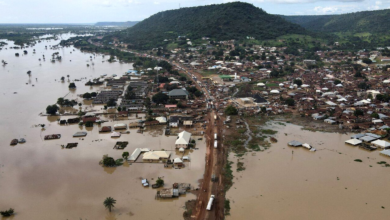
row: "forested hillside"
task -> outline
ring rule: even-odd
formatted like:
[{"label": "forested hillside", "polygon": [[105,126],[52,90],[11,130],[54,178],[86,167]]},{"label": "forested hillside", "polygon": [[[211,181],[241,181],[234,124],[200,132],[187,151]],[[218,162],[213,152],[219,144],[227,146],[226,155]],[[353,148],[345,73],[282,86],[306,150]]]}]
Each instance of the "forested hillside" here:
[{"label": "forested hillside", "polygon": [[356,32],[354,33],[362,32],[379,33],[388,32],[390,29],[390,9],[385,10],[367,11],[338,15],[330,15],[308,16],[282,16],[287,20],[296,24],[298,24],[305,28],[309,30],[315,31],[332,32]]},{"label": "forested hillside", "polygon": [[140,49],[148,49],[166,44],[165,39],[176,39],[180,36],[184,36],[193,40],[205,37],[209,37],[216,40],[227,40],[234,39],[239,40],[248,37],[252,37],[256,39],[272,39],[287,34],[303,34],[307,31],[300,26],[289,22],[277,15],[271,15],[251,4],[238,2],[232,3],[185,8],[160,12],[150,17],[128,29],[117,33],[112,37],[116,37],[122,41],[130,44],[131,48]]}]

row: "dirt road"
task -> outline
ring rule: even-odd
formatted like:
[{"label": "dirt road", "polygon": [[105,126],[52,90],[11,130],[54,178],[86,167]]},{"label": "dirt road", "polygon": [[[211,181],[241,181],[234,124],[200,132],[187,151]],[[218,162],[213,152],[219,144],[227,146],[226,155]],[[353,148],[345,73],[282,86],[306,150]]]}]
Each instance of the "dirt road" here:
[{"label": "dirt road", "polygon": [[[203,179],[201,183],[200,191],[198,195],[197,200],[195,211],[193,217],[195,219],[203,220],[206,219],[224,219],[224,204],[225,196],[223,184],[222,169],[225,163],[226,157],[226,151],[222,143],[223,138],[222,121],[220,118],[214,120],[215,112],[210,112],[207,117],[209,124],[206,133],[207,146],[205,171]],[[215,199],[211,210],[209,211],[206,210],[207,204],[211,195],[215,195]],[[214,148],[214,134],[217,133],[218,148]],[[213,174],[216,178],[216,181],[212,181]]]}]

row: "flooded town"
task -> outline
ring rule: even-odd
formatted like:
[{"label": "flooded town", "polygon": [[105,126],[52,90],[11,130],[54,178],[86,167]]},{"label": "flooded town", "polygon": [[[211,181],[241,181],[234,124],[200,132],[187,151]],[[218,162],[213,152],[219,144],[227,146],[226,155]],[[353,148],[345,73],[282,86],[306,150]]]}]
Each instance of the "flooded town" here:
[{"label": "flooded town", "polygon": [[[236,2],[216,5],[182,8],[155,14],[141,22],[100,22],[93,24],[0,24],[0,93],[2,101],[0,123],[0,213],[3,219],[86,219],[325,219],[387,219],[389,211],[390,127],[390,40],[375,33],[359,36],[308,33],[296,19],[269,14],[251,4]],[[277,29],[246,36],[225,34],[221,36],[212,31],[207,34],[195,28],[180,32],[176,30],[181,24],[167,25],[171,19],[181,18],[183,12],[195,22],[210,14],[224,15],[223,11],[236,13],[241,23],[242,13],[265,13],[261,19],[287,28],[290,32],[267,36],[282,29]]]}]

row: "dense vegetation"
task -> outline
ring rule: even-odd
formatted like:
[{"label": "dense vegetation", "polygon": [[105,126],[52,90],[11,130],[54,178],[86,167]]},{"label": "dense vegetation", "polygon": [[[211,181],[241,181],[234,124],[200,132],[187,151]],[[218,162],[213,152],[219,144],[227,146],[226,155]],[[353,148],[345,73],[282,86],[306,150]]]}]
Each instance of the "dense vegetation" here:
[{"label": "dense vegetation", "polygon": [[186,36],[183,38],[184,44],[186,38],[195,39],[199,39],[203,37],[209,37],[216,40],[228,40],[235,39],[237,40],[252,37],[256,39],[273,39],[280,36],[293,33],[298,34],[306,33],[305,29],[297,25],[286,21],[282,18],[278,16],[269,14],[251,4],[238,2],[223,4],[185,8],[160,12],[146,19],[129,29],[116,33],[111,37],[115,36],[121,41],[130,44],[129,48],[138,49],[148,49],[166,45],[176,39],[180,36]]},{"label": "dense vegetation", "polygon": [[286,20],[300,25],[308,30],[328,32],[356,32],[354,33],[362,32],[379,33],[388,32],[390,28],[390,8],[385,10],[367,11],[352,13],[338,15],[300,16],[283,16]]}]

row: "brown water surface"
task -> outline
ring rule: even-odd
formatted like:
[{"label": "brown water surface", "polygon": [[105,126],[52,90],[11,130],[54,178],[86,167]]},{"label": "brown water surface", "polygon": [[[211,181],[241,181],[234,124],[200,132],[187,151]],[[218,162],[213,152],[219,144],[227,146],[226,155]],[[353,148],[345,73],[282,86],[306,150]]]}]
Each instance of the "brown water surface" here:
[{"label": "brown water surface", "polygon": [[[231,202],[231,216],[226,219],[270,219],[275,220],[298,219],[302,220],[357,219],[388,219],[390,212],[389,200],[390,190],[390,168],[382,167],[376,163],[383,160],[390,164],[390,159],[380,155],[378,151],[371,152],[355,147],[344,144],[344,141],[349,139],[349,135],[304,131],[298,126],[289,124],[285,126],[278,126],[279,131],[276,136],[278,142],[264,152],[248,153],[243,160],[246,170],[236,173],[237,158],[231,154],[229,159],[234,162],[234,186],[227,192],[227,197]],[[302,148],[294,148],[287,146],[288,141],[296,140],[305,143],[309,143],[319,151],[311,152]],[[353,161],[361,158],[361,163]]]},{"label": "brown water surface", "polygon": [[[70,75],[70,80],[85,78],[89,79],[98,77],[103,74],[115,74],[120,75],[132,68],[132,64],[108,63],[100,54],[90,60],[91,54],[82,52],[72,47],[56,50],[44,49],[45,45],[56,45],[59,41],[45,41],[32,48],[27,48],[28,55],[24,55],[22,50],[6,49],[0,50],[0,57],[10,64],[0,67],[0,94],[1,98],[0,137],[0,211],[13,207],[16,211],[15,219],[22,220],[51,219],[182,219],[183,207],[186,200],[196,198],[192,194],[169,200],[155,200],[156,190],[142,187],[141,178],[147,178],[152,184],[159,176],[164,178],[166,188],[175,182],[191,183],[194,187],[203,174],[204,170],[205,141],[198,141],[197,145],[200,149],[189,153],[192,160],[182,169],[165,169],[162,164],[136,163],[130,165],[126,163],[118,168],[104,168],[98,164],[104,154],[108,154],[116,159],[121,158],[122,152],[127,151],[131,154],[135,148],[142,148],[174,150],[175,137],[157,136],[148,133],[139,134],[133,129],[130,134],[123,134],[119,139],[111,139],[109,133],[99,134],[98,127],[87,128],[76,125],[59,126],[57,118],[65,119],[71,117],[43,117],[38,115],[50,104],[54,104],[59,97],[82,100],[76,96],[89,91],[99,91],[100,87],[83,86],[86,81],[76,82],[77,90],[69,92],[67,75]],[[110,215],[103,205],[103,200],[110,195],[118,201]],[[113,150],[115,141],[130,141],[126,150]],[[60,133],[63,137],[58,140],[43,141],[44,135]],[[62,62],[50,63],[50,57],[53,52],[59,52],[62,57]],[[11,139],[24,137],[28,142],[14,146],[9,146]],[[76,131],[88,131],[87,137],[81,139],[71,137]],[[78,147],[71,149],[62,149],[61,146],[71,142],[79,142]],[[172,158],[181,157],[176,152],[172,150]],[[123,123],[137,120],[134,115]],[[116,122],[111,121],[103,124],[113,126]],[[38,61],[44,53],[46,61]],[[45,124],[45,130],[41,129],[37,124]],[[66,78],[65,83],[59,82],[62,76]],[[89,107],[90,103],[86,102],[82,109]],[[27,74],[28,69],[32,71],[31,78]],[[21,57],[13,56],[17,51]],[[65,39],[71,35],[62,35]],[[9,42],[7,48],[13,44]],[[36,48],[36,54],[32,53]],[[90,67],[85,66],[89,63]]]}]

